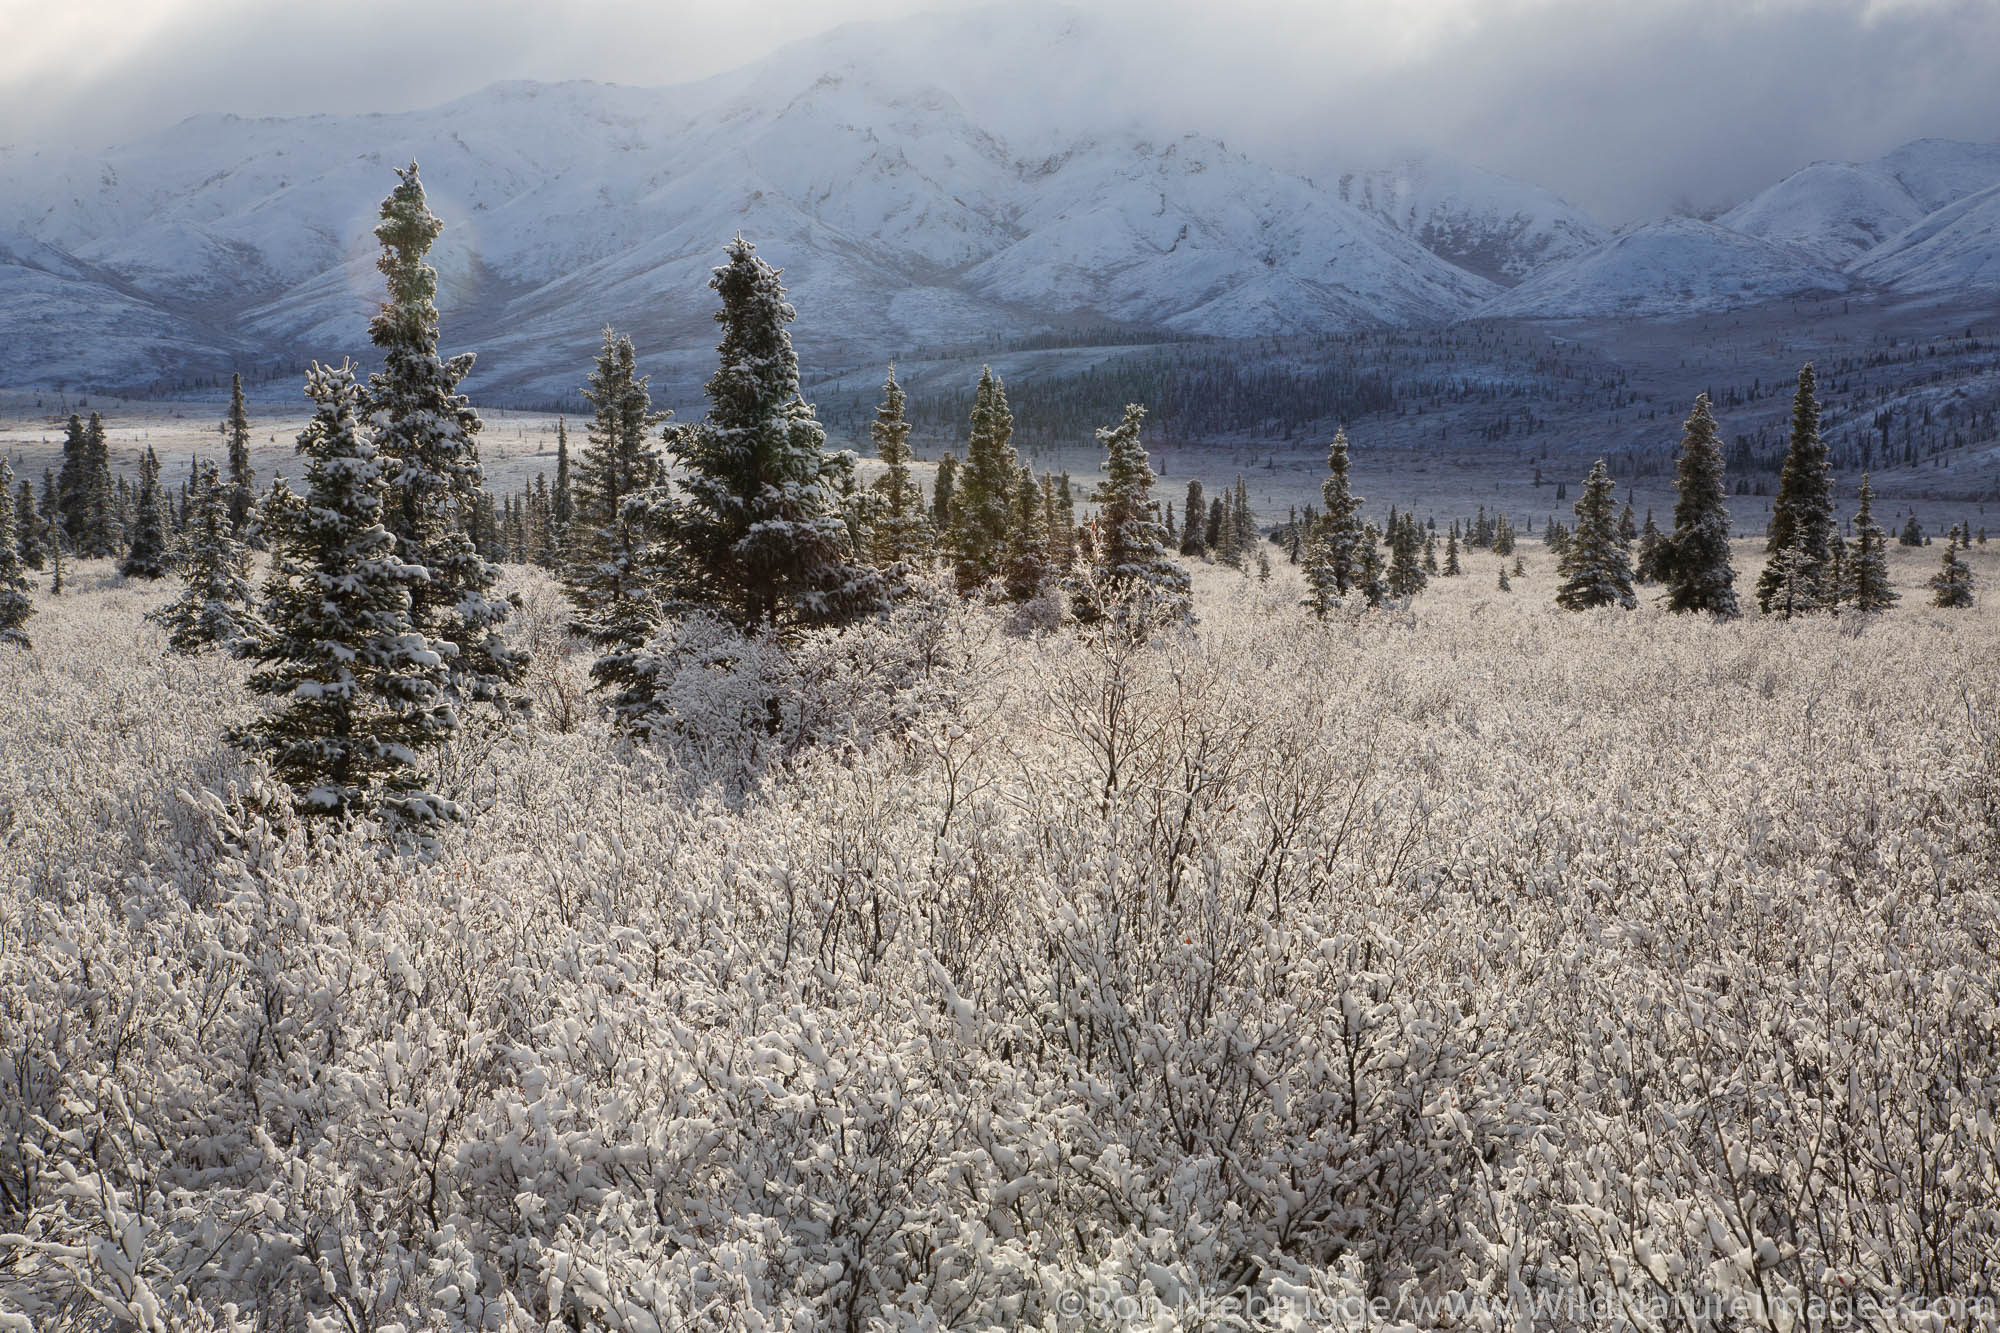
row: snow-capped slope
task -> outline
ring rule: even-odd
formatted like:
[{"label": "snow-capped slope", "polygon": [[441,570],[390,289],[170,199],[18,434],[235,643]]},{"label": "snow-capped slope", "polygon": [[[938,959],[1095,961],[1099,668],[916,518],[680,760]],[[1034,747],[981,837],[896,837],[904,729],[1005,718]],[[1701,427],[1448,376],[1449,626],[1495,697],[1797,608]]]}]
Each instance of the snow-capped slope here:
[{"label": "snow-capped slope", "polygon": [[1851,265],[1943,207],[2000,182],[2000,146],[1931,139],[1915,141],[1869,163],[1819,162],[1802,169],[1719,217],[1719,224],[1764,240],[1796,246],[1838,266]]},{"label": "snow-capped slope", "polygon": [[1597,250],[1543,270],[1481,309],[1482,316],[1538,318],[1577,316],[1668,316],[1713,311],[1808,294],[1843,292],[1854,286],[1844,275],[1801,251],[1767,242],[1692,218],[1675,218],[1630,230]]},{"label": "snow-capped slope", "polygon": [[1512,286],[1541,268],[1599,247],[1611,238],[1609,230],[1547,190],[1486,171],[1434,157],[1424,157],[1391,169],[1340,174],[1337,187],[1341,198],[1409,236],[1446,261],[1503,286]]},{"label": "snow-capped slope", "polygon": [[[1196,136],[1169,138],[1077,120],[1106,37],[1073,11],[1027,8],[842,28],[731,75],[666,90],[509,83],[414,114],[286,119],[194,118],[140,143],[94,155],[0,152],[0,226],[59,249],[190,330],[228,326],[244,347],[323,356],[365,351],[365,317],[378,296],[370,230],[395,166],[415,158],[446,230],[435,253],[453,346],[481,350],[485,391],[538,395],[572,388],[607,320],[672,353],[710,341],[708,275],[738,229],[787,272],[804,342],[835,363],[1066,321],[1112,321],[1223,336],[1425,322],[1463,315],[1493,288],[1310,181]],[[77,367],[78,377],[131,378],[133,357],[109,350]],[[1053,94],[1025,110],[1017,91],[1028,78]],[[0,381],[20,378],[22,362],[7,360]]]},{"label": "snow-capped slope", "polygon": [[1857,277],[1909,293],[2000,292],[2000,184],[1945,206],[1872,253],[1853,270]]},{"label": "snow-capped slope", "polygon": [[1852,262],[1891,236],[1921,220],[1926,211],[1898,179],[1871,166],[1822,161],[1802,169],[1716,219],[1720,225],[1760,239],[1799,247],[1838,266]]}]

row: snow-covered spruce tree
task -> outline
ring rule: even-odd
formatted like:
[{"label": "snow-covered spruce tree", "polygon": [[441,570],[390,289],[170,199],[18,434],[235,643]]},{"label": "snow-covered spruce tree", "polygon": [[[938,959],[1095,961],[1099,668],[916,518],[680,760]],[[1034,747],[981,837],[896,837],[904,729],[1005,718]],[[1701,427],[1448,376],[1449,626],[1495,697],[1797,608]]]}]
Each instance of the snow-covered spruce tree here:
[{"label": "snow-covered spruce tree", "polygon": [[1463,572],[1459,556],[1458,535],[1455,526],[1447,538],[1445,557],[1442,572],[1445,576],[1460,576]]},{"label": "snow-covered spruce tree", "polygon": [[1735,578],[1730,550],[1724,462],[1717,426],[1706,393],[1699,395],[1685,424],[1677,465],[1674,528],[1654,560],[1666,589],[1666,603],[1670,611],[1704,613],[1729,619],[1740,614],[1734,586]]},{"label": "snow-covered spruce tree", "polygon": [[140,483],[129,547],[119,567],[120,575],[127,578],[159,579],[167,575],[169,562],[169,541],[160,488],[160,463],[150,446],[140,460]]},{"label": "snow-covered spruce tree", "polygon": [[271,710],[231,738],[239,747],[265,757],[275,775],[292,787],[302,814],[333,818],[376,813],[394,821],[423,825],[456,815],[451,803],[422,789],[421,754],[450,735],[458,720],[444,693],[444,660],[411,624],[409,591],[426,577],[424,569],[399,557],[396,539],[382,526],[386,469],[362,421],[363,395],[346,363],[333,369],[314,364],[305,387],[317,410],[299,440],[308,489],[301,502],[273,510],[273,564],[259,611],[268,631],[243,646],[242,655],[259,664],[248,680],[252,691],[273,701]]},{"label": "snow-covered spruce tree", "polygon": [[229,487],[228,510],[234,536],[240,539],[246,537],[255,506],[255,473],[250,460],[250,426],[242,388],[241,374],[233,374],[230,407],[224,423],[227,446],[228,480]]},{"label": "snow-covered spruce tree", "polygon": [[575,468],[563,584],[577,614],[571,628],[601,650],[599,680],[614,684],[624,680],[631,654],[643,645],[660,623],[657,491],[665,471],[652,434],[669,414],[652,410],[648,376],[638,374],[632,341],[608,327],[583,395],[595,408],[584,447]]},{"label": "snow-covered spruce tree", "polygon": [[190,499],[190,516],[180,539],[176,562],[186,585],[177,600],[147,616],[167,629],[171,649],[189,656],[214,648],[230,651],[256,637],[257,621],[251,609],[253,593],[249,577],[250,561],[247,549],[238,536],[233,514],[239,491],[234,482],[223,482],[214,463],[204,460],[197,464]]},{"label": "snow-covered spruce tree", "polygon": [[1166,551],[1151,492],[1154,476],[1139,437],[1146,409],[1138,404],[1129,404],[1118,427],[1098,428],[1097,437],[1106,449],[1105,482],[1100,490],[1092,568],[1074,583],[1074,603],[1079,620],[1094,622],[1108,619],[1138,634],[1156,623],[1188,623],[1192,618],[1191,583],[1187,573]]},{"label": "snow-covered spruce tree", "polygon": [[1230,563],[1246,570],[1261,540],[1250,504],[1247,481],[1238,473],[1230,502],[1231,512],[1230,526],[1233,543],[1233,557]]},{"label": "snow-covered spruce tree", "polygon": [[[1778,492],[1773,503],[1767,551],[1771,557],[1757,584],[1758,608],[1771,613],[1781,580],[1797,585],[1817,585],[1831,557],[1834,517],[1830,456],[1821,436],[1814,367],[1808,362],[1799,373],[1787,453],[1782,466]],[[1831,604],[1818,587],[1793,587],[1786,598],[1790,604],[1822,609]],[[1801,569],[1800,560],[1810,563],[1811,570]],[[1795,549],[1799,555],[1784,554]]]},{"label": "snow-covered spruce tree", "polygon": [[911,427],[905,416],[906,395],[896,380],[892,362],[884,386],[884,397],[871,424],[871,439],[886,470],[873,486],[882,501],[870,527],[867,555],[871,563],[885,571],[892,571],[891,582],[900,586],[914,570],[928,562],[932,546],[931,530],[922,495],[911,470],[912,451],[909,442]]},{"label": "snow-covered spruce tree", "polygon": [[1491,546],[1494,553],[1501,556],[1513,556],[1515,549],[1515,533],[1508,515],[1502,514],[1495,521]]},{"label": "snow-covered spruce tree", "polygon": [[46,567],[47,553],[45,530],[47,526],[37,506],[32,484],[24,478],[19,483],[13,510],[16,538],[16,549],[21,562],[26,569],[39,572]]},{"label": "snow-covered spruce tree", "polygon": [[1973,576],[1970,567],[1958,552],[1961,544],[1970,545],[1963,528],[1954,527],[1948,536],[1939,571],[1927,581],[1933,592],[1932,605],[1941,608],[1959,609],[1972,607],[1975,601]]},{"label": "snow-covered spruce tree", "polygon": [[1708,407],[1708,394],[1699,394],[1684,426],[1674,478],[1674,527],[1653,560],[1665,585],[1667,610],[1690,610],[1727,618],[1740,613],[1736,604],[1736,566],[1730,562],[1730,515],[1727,486],[1722,479],[1722,438],[1716,429],[1716,419]]},{"label": "snow-covered spruce tree", "polygon": [[739,236],[726,247],[730,263],[715,270],[710,285],[721,297],[719,367],[705,386],[710,405],[704,420],[668,431],[667,450],[682,471],[673,502],[662,511],[673,553],[667,563],[667,602],[676,611],[706,610],[750,633],[843,625],[887,608],[887,588],[879,573],[856,562],[838,506],[840,478],[852,475],[853,455],[825,451],[825,432],[800,394],[798,361],[786,326],[796,317],[774,270]]},{"label": "snow-covered spruce tree", "polygon": [[494,593],[500,573],[477,549],[467,528],[476,518],[485,487],[475,438],[482,423],[458,387],[474,362],[470,352],[447,359],[440,356],[436,272],[425,260],[443,225],[429,210],[414,161],[382,204],[375,234],[383,249],[377,264],[389,291],[370,323],[370,338],[383,355],[383,369],[370,378],[365,404],[388,476],[383,520],[404,560],[429,572],[411,591],[411,625],[445,658],[447,698],[453,703],[479,700],[508,710],[524,702],[514,691],[525,675],[526,658],[500,634],[511,607]]},{"label": "snow-covered spruce tree", "polygon": [[1050,560],[1057,570],[1066,572],[1072,568],[1076,560],[1073,502],[1069,494],[1069,480],[1066,472],[1060,479],[1045,469],[1041,483],[1043,493],[1045,516],[1049,537]]},{"label": "snow-covered spruce tree", "polygon": [[[11,504],[0,502],[0,644],[28,648],[31,643],[24,626],[35,610],[29,595],[30,584],[22,565],[15,526],[15,510]],[[12,491],[12,470],[4,460],[0,460],[0,501]]]},{"label": "snow-covered spruce tree", "polygon": [[948,542],[951,508],[955,490],[955,481],[958,463],[955,455],[947,451],[939,459],[934,476],[931,500],[931,517],[934,540]]},{"label": "snow-covered spruce tree", "polygon": [[1041,596],[1048,588],[1055,574],[1051,557],[1046,504],[1040,487],[1029,468],[1024,465],[1018,470],[1013,502],[1013,514],[1008,533],[1002,575],[1006,596],[1012,602],[1025,603]]},{"label": "snow-covered spruce tree", "polygon": [[1001,382],[986,366],[976,391],[966,457],[954,475],[948,543],[956,581],[961,592],[969,595],[1000,575],[1004,559],[1016,463],[1011,443],[1012,419]]},{"label": "snow-covered spruce tree", "polygon": [[[1360,578],[1365,534],[1360,514],[1362,499],[1352,492],[1350,444],[1343,429],[1337,429],[1328,453],[1328,475],[1322,484],[1323,512],[1308,534],[1306,562],[1321,569],[1317,577],[1330,583],[1334,598],[1343,597],[1357,586]],[[1309,583],[1316,577],[1308,568]]]},{"label": "snow-covered spruce tree", "polygon": [[85,426],[86,466],[84,505],[84,522],[85,526],[83,554],[91,558],[105,558],[118,553],[122,537],[115,515],[115,485],[109,462],[108,437],[100,414],[93,410]]},{"label": "snow-covered spruce tree", "polygon": [[1885,610],[1900,598],[1891,585],[1887,567],[1885,530],[1873,519],[1872,508],[1874,495],[1869,474],[1863,473],[1854,520],[1854,543],[1844,563],[1842,601],[1858,612],[1875,613]]},{"label": "snow-covered spruce tree", "polygon": [[1360,564],[1355,591],[1359,593],[1368,607],[1381,607],[1389,595],[1382,550],[1382,536],[1373,523],[1367,523],[1363,530],[1364,539],[1360,551]]},{"label": "snow-covered spruce tree", "polygon": [[1573,611],[1607,606],[1636,607],[1628,549],[1620,535],[1613,484],[1603,460],[1599,458],[1586,480],[1583,494],[1573,507],[1578,522],[1558,565],[1564,579],[1556,598],[1559,607]]},{"label": "snow-covered spruce tree", "polygon": [[574,518],[574,490],[571,460],[565,419],[559,417],[555,480],[550,497],[550,541],[554,559],[558,568],[565,557],[569,540],[569,530]]}]

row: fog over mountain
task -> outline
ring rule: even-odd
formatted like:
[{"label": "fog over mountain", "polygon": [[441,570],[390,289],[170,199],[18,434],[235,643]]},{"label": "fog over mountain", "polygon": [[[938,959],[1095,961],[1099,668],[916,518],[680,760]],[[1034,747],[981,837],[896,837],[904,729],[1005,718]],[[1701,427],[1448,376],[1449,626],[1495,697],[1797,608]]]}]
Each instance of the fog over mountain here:
[{"label": "fog over mountain", "polygon": [[[1239,137],[1206,81],[1163,78],[1143,34],[1100,10],[1032,6],[962,10],[841,26],[715,76],[659,87],[513,80],[415,111],[260,118],[204,113],[116,148],[16,147],[0,152],[0,382],[141,385],[360,350],[377,286],[369,228],[393,166],[415,158],[447,229],[438,252],[453,343],[479,351],[482,392],[541,402],[570,392],[604,322],[616,323],[671,366],[706,354],[707,273],[739,228],[786,270],[814,365],[841,369],[920,347],[1105,326],[1221,339],[1433,324],[1478,317],[1659,316],[1819,294],[1898,299],[1998,285],[2000,145],[1927,139],[1860,163],[1794,163],[1713,223],[1680,219],[1614,228],[1545,181],[1504,176],[1452,153],[1395,151],[1395,126],[1332,125],[1313,143]],[[1881,42],[1913,21],[1974,23],[1922,6],[1871,20]],[[1432,53],[1461,30],[1448,25],[1417,43]]]}]

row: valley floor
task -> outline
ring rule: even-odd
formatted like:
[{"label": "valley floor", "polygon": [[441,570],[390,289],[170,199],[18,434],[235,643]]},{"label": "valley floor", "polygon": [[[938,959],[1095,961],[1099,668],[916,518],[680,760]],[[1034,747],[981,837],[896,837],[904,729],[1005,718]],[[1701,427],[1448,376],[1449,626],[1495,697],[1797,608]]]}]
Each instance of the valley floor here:
[{"label": "valley floor", "polygon": [[[1074,631],[1013,638],[991,612],[924,603],[885,627],[683,675],[680,731],[634,746],[576,705],[586,659],[563,640],[563,604],[539,574],[519,573],[520,628],[540,655],[533,722],[455,744],[438,779],[472,816],[420,863],[357,840],[308,839],[221,734],[252,714],[238,663],[173,658],[142,614],[172,594],[86,564],[62,599],[38,593],[31,652],[0,649],[0,1304],[49,1329],[132,1319],[153,1327],[757,1328],[1208,1328],[1226,1308],[1299,1313],[1302,1327],[1704,1327],[1685,1311],[1726,1310],[1737,1327],[1780,1328],[1816,1300],[1877,1312],[1880,1327],[1990,1327],[2000,1269],[2000,547],[1971,549],[1982,604],[1951,613],[1924,604],[1938,548],[1889,551],[1903,603],[1883,617],[1713,623],[1659,612],[1559,613],[1552,556],[1525,540],[1528,572],[1501,594],[1489,553],[1403,610],[1312,622],[1282,560],[1271,582],[1199,568],[1197,631],[1133,649]],[[793,703],[778,736],[760,725],[778,681]],[[1761,557],[1744,541],[1736,560],[1746,590]]]}]

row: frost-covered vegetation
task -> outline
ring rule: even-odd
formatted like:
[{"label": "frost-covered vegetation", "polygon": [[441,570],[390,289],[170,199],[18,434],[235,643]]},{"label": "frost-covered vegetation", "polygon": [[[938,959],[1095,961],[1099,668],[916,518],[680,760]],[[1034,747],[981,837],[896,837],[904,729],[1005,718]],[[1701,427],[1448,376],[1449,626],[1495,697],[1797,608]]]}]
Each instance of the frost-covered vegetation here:
[{"label": "frost-covered vegetation", "polygon": [[1314,1327],[1796,1328],[1817,1309],[1868,1311],[1877,1328],[1987,1327],[2000,1268],[2000,695],[1994,603],[1934,611],[1917,592],[1937,553],[1890,553],[1903,601],[1888,615],[1736,620],[1553,607],[1554,561],[1537,547],[1506,596],[1484,551],[1404,611],[1307,613],[1300,577],[1194,566],[1197,626],[1130,639],[1083,628],[1019,638],[996,609],[929,592],[854,628],[748,641],[719,623],[683,623],[648,740],[621,737],[582,698],[593,650],[566,637],[573,608],[540,571],[508,571],[535,710],[498,733],[467,729],[434,754],[433,786],[473,817],[441,828],[427,860],[305,824],[224,737],[254,715],[242,662],[176,654],[147,616],[174,593],[84,560],[61,598],[37,594],[32,649],[0,655],[0,1323],[40,1329],[1226,1328],[1238,1313]]}]

